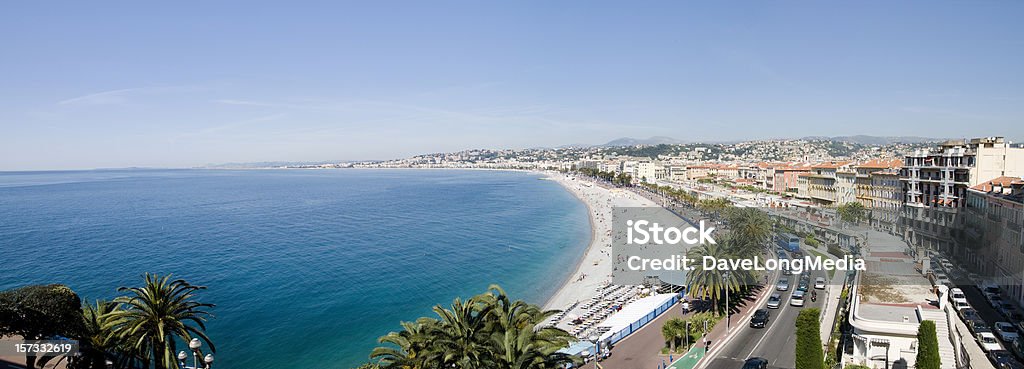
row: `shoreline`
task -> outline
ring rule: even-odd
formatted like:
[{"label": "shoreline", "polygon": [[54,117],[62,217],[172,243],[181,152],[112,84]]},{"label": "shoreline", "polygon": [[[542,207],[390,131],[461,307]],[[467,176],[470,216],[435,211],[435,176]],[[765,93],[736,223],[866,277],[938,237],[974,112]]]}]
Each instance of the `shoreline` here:
[{"label": "shoreline", "polygon": [[560,286],[541,306],[547,310],[554,309],[566,311],[575,303],[587,301],[599,295],[599,289],[611,282],[612,265],[611,240],[611,208],[617,206],[657,206],[653,202],[625,190],[603,188],[588,180],[581,180],[575,176],[554,172],[535,171],[546,179],[556,182],[586,206],[591,227],[591,238],[587,247],[575,265],[571,274],[561,282]]}]

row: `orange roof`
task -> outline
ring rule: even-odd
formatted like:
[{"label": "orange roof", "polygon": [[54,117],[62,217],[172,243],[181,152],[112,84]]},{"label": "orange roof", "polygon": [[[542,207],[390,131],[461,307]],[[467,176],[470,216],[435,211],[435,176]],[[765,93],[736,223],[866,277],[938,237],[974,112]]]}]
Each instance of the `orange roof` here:
[{"label": "orange roof", "polygon": [[840,161],[838,162],[830,162],[820,163],[812,166],[812,168],[819,169],[836,169],[843,166],[847,165],[851,163],[851,161]]},{"label": "orange roof", "polygon": [[1020,185],[1024,184],[1024,178],[1016,177],[1001,176],[997,178],[984,182],[972,187],[972,189],[984,192],[991,192],[994,186],[1008,187],[1012,185]]},{"label": "orange roof", "polygon": [[882,169],[897,168],[901,168],[903,163],[902,159],[895,158],[891,159],[873,159],[856,165],[857,168],[875,168]]}]

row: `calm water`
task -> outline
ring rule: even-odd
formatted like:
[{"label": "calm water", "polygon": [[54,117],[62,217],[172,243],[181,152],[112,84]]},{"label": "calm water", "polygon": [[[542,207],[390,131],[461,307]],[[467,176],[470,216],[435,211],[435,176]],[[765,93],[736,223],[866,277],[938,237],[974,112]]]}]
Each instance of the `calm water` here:
[{"label": "calm water", "polygon": [[33,283],[65,283],[87,300],[114,297],[118,286],[140,285],[143,272],[172,273],[193,283],[208,286],[201,299],[217,304],[208,331],[218,346],[217,359],[220,368],[347,368],[365,361],[378,336],[399,328],[398,322],[430,314],[430,306],[481,292],[491,283],[500,283],[512,296],[542,303],[571,271],[586,246],[590,231],[585,206],[556,184],[532,174],[504,172],[396,170],[245,171],[137,170],[115,171],[0,173],[0,290]]}]

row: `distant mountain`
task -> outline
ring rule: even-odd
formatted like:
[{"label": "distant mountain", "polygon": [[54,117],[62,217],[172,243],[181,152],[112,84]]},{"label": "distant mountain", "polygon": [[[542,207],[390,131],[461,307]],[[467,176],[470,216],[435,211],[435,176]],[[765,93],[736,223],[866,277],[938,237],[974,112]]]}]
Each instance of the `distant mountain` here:
[{"label": "distant mountain", "polygon": [[934,142],[947,140],[944,138],[934,138],[911,136],[879,136],[855,135],[853,136],[836,136],[832,137],[820,136],[813,136],[803,137],[803,139],[810,140],[827,140],[860,144],[867,145],[883,145],[895,143],[905,143],[912,144]]},{"label": "distant mountain", "polygon": [[647,145],[672,144],[683,144],[684,142],[670,137],[660,136],[655,136],[647,139],[637,139],[626,137],[613,140],[601,145],[596,145],[602,147],[610,147],[626,146]]}]

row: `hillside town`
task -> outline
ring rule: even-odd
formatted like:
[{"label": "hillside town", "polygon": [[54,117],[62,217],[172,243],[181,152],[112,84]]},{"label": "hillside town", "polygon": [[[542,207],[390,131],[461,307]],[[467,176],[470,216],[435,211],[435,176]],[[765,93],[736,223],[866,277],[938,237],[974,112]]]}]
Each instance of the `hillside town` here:
[{"label": "hillside town", "polygon": [[[1024,304],[1024,154],[1024,147],[998,136],[932,142],[873,145],[825,140],[776,140],[721,144],[673,144],[516,150],[476,150],[416,156],[404,159],[327,165],[323,167],[384,168],[464,168],[554,170],[628,188],[670,206],[672,193],[682,193],[699,202],[725,198],[735,206],[764,208],[801,234],[827,242],[831,255],[856,254],[868,261],[868,272],[846,280],[838,275],[826,289],[826,294],[844,298],[825,301],[821,332],[827,347],[839,347],[839,353],[829,352],[835,363],[876,368],[913,367],[919,343],[916,334],[923,321],[935,322],[942,368],[981,367],[1017,368],[1019,364],[999,352],[1024,358],[1024,346],[1018,338],[1004,333],[994,342],[993,333],[1023,330],[1021,308]],[[867,213],[859,226],[842,223],[839,209],[855,206]],[[718,357],[711,361],[698,361],[697,368],[716,368],[732,365]],[[737,357],[755,354],[744,346],[726,343]]]}]

